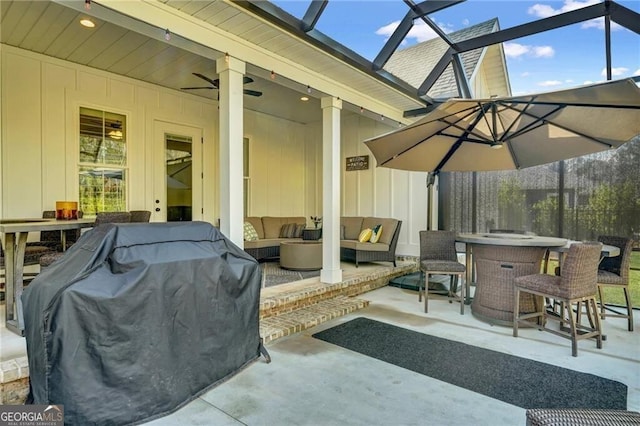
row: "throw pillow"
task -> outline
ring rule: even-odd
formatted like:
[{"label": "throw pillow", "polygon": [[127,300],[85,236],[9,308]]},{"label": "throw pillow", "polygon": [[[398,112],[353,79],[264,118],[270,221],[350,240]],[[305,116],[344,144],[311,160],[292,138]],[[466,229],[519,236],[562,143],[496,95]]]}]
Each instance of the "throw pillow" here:
[{"label": "throw pillow", "polygon": [[372,229],[368,228],[365,229],[360,232],[358,239],[361,243],[367,242],[370,240],[372,233]]},{"label": "throw pillow", "polygon": [[250,222],[244,222],[244,240],[247,241],[255,241],[259,239],[257,232],[253,226]]},{"label": "throw pillow", "polygon": [[290,223],[282,225],[280,233],[280,238],[294,238],[296,231],[297,224],[293,223]]},{"label": "throw pillow", "polygon": [[306,226],[305,224],[296,224],[295,231],[293,237],[294,238],[302,238],[303,232]]},{"label": "throw pillow", "polygon": [[382,225],[378,224],[380,225],[376,225],[372,231],[372,233],[371,237],[369,241],[372,243],[376,243],[379,241],[382,231]]}]

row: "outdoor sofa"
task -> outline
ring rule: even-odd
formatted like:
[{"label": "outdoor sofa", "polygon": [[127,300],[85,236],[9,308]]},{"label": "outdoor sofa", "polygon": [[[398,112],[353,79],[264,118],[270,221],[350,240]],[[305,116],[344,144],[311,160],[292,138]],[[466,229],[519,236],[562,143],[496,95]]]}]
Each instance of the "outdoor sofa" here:
[{"label": "outdoor sofa", "polygon": [[[269,258],[278,258],[280,255],[280,243],[284,241],[302,241],[301,235],[301,231],[306,225],[306,217],[277,217],[265,216],[263,217],[244,217],[245,225],[248,221],[255,230],[258,238],[254,240],[247,240],[246,229],[245,233],[244,250],[258,261]],[[294,224],[300,226],[295,231],[287,232],[293,227],[284,227],[290,224]]]},{"label": "outdoor sofa", "polygon": [[[366,217],[359,216],[357,217],[340,217],[341,229],[340,258],[344,261],[350,261],[355,262],[357,267],[360,262],[385,261],[392,262],[396,267],[396,257],[395,253],[402,221],[392,218]],[[379,224],[381,228],[381,233],[377,242],[360,242],[359,237],[364,230],[376,228]]]},{"label": "outdoor sofa", "polygon": [[[360,262],[385,261],[392,262],[396,267],[396,260],[395,253],[399,234],[402,222],[398,219],[360,216],[356,217],[341,217],[340,222],[341,226],[340,233],[340,260],[355,262],[357,267]],[[269,258],[278,258],[280,254],[280,242],[302,241],[300,233],[291,234],[284,226],[289,224],[306,225],[306,217],[265,217],[245,217],[245,223],[250,222],[257,234],[257,239],[251,241],[247,240],[245,234],[244,250],[258,261]],[[378,242],[360,242],[359,237],[364,229],[373,229],[380,224],[382,230]]]}]

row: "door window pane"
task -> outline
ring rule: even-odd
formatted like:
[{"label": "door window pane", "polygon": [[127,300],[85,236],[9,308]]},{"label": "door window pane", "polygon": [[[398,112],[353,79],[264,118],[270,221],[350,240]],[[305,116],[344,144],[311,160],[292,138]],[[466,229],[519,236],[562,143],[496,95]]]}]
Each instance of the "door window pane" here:
[{"label": "door window pane", "polygon": [[167,191],[167,221],[192,221],[192,176],[193,172],[192,141],[190,137],[171,134],[165,134],[166,177]]}]

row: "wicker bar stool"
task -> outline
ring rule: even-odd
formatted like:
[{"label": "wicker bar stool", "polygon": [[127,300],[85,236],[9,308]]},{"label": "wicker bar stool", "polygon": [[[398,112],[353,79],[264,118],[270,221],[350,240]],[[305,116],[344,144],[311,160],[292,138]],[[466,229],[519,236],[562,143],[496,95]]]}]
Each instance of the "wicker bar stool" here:
[{"label": "wicker bar stool", "polygon": [[[514,282],[514,291],[513,337],[517,337],[519,324],[531,325],[530,319],[538,319],[538,329],[570,339],[572,343],[572,356],[577,356],[577,341],[588,338],[596,338],[597,348],[602,348],[602,336],[600,320],[596,299],[597,287],[597,272],[602,243],[578,243],[571,246],[562,267],[560,276],[554,276],[546,274],[536,274],[517,277]],[[547,313],[545,306],[538,302],[534,313],[520,314],[520,292],[524,292],[553,299],[561,304],[562,308],[560,314]],[[594,326],[589,326],[578,323],[577,314],[573,309],[573,305],[585,301],[587,314]],[[546,319],[554,319],[562,323],[566,322],[570,324],[570,329],[566,331],[548,328],[546,323]]]},{"label": "wicker bar stool", "polygon": [[[449,290],[449,298],[460,302],[460,315],[464,314],[464,309],[465,287],[462,283],[462,278],[466,271],[466,266],[458,261],[455,246],[456,231],[433,231],[420,231],[420,262],[421,278],[419,282],[419,301],[421,301],[424,286],[424,309],[426,314],[428,311],[428,299],[429,291],[428,284],[430,275],[451,275],[451,284]],[[460,283],[460,296],[456,296],[458,283]]]},{"label": "wicker bar stool", "polygon": [[[628,322],[628,331],[634,331],[633,314],[633,308],[629,292],[629,286],[630,260],[633,241],[628,238],[613,236],[599,236],[598,241],[606,245],[611,245],[620,248],[620,252],[619,256],[613,257],[607,257],[602,260],[599,265],[597,281],[598,285],[598,294],[600,302],[600,315],[603,320],[606,316],[627,318]],[[619,288],[623,290],[626,303],[626,314],[616,311],[611,308],[606,306],[602,291],[604,287],[615,288]],[[606,311],[613,312],[608,314]]]},{"label": "wicker bar stool", "polygon": [[640,424],[640,413],[632,411],[605,409],[593,409],[570,408],[566,409],[528,409],[526,412],[526,426],[593,426],[597,425],[618,426],[628,426]]}]

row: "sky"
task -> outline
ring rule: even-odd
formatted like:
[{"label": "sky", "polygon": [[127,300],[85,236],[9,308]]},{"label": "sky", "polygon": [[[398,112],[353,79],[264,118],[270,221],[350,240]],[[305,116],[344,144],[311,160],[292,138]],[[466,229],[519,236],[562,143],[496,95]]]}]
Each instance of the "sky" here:
[{"label": "sky", "polygon": [[[504,50],[507,61],[507,69],[513,95],[557,90],[606,80],[605,68],[606,64],[604,18],[573,25],[504,43]],[[316,29],[371,61],[374,59],[409,8],[402,0],[330,0],[318,23]],[[446,34],[497,17],[501,30],[596,3],[600,0],[527,1],[523,0],[468,0],[429,16]],[[613,80],[640,74],[640,36],[612,22],[612,66]],[[413,28],[399,48],[404,48],[435,37],[435,33],[421,21],[416,21]],[[272,0],[272,2],[294,16],[302,18],[309,4],[310,0]],[[617,0],[619,4],[640,14],[640,0]]]}]

